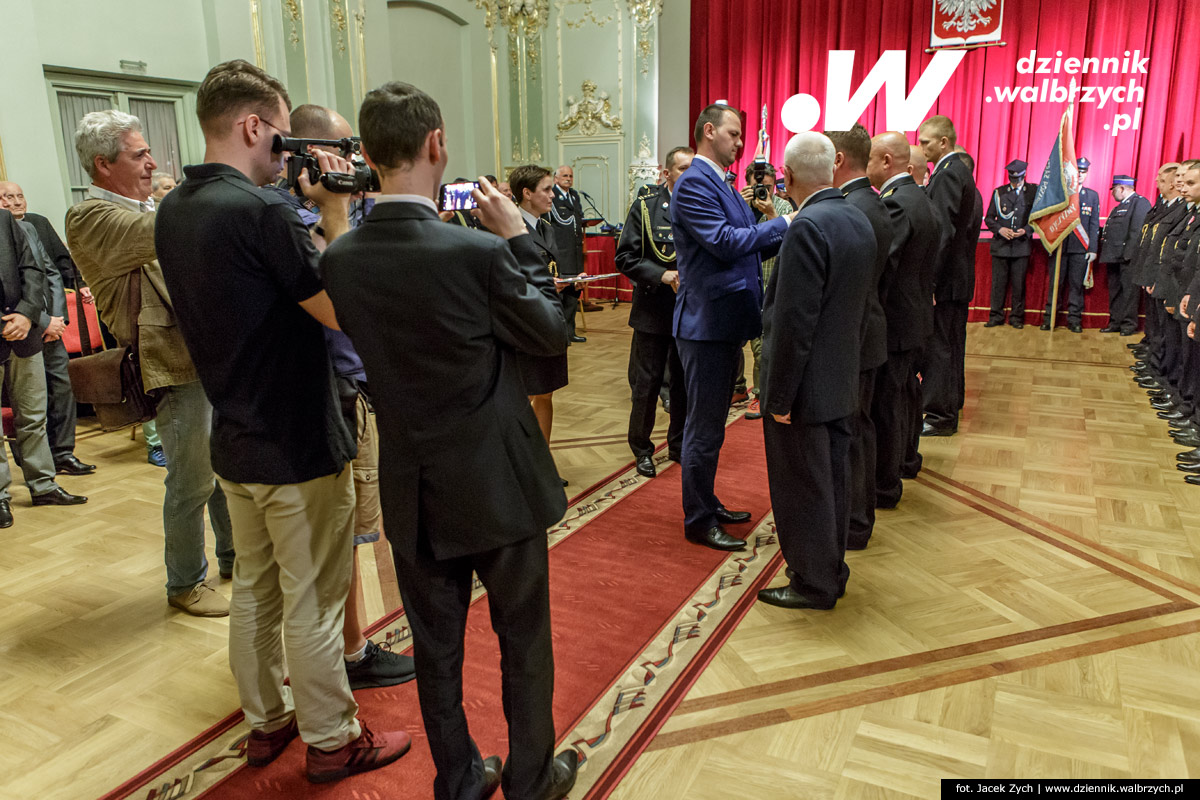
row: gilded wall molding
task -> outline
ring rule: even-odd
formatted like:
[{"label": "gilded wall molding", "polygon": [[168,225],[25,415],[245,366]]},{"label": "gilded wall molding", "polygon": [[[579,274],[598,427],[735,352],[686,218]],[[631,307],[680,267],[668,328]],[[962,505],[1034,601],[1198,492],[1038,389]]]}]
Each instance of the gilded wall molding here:
[{"label": "gilded wall molding", "polygon": [[260,0],[249,0],[252,28],[252,32],[256,66],[263,70],[267,69]]},{"label": "gilded wall molding", "polygon": [[549,0],[475,0],[476,7],[485,10],[485,24],[489,33],[489,41],[495,49],[493,34],[496,24],[505,29],[508,35],[510,59],[513,68],[518,67],[522,48],[529,65],[535,68],[531,72],[531,79],[536,82],[538,72],[536,68],[541,62],[541,34],[548,24],[549,14]]},{"label": "gilded wall molding", "polygon": [[607,92],[601,89],[597,94],[597,84],[590,80],[584,80],[581,87],[582,95],[578,100],[572,95],[568,95],[565,115],[557,125],[559,132],[565,133],[576,127],[585,136],[593,136],[603,127],[615,132],[621,132],[621,118],[612,115],[611,101]]},{"label": "gilded wall molding", "polygon": [[[616,66],[618,119],[624,118],[624,33],[623,16],[620,12],[620,0],[612,0],[613,6],[616,13],[616,37],[617,61]],[[563,45],[563,27],[566,21],[562,9],[572,0],[559,0],[560,6],[556,6],[556,33],[558,98],[560,110],[568,106],[564,96]]]},{"label": "gilded wall molding", "polygon": [[338,54],[345,57],[347,49],[347,38],[348,18],[346,5],[346,0],[329,0],[329,13],[331,29],[336,38],[335,42]]},{"label": "gilded wall molding", "polygon": [[299,47],[301,40],[300,32],[303,25],[303,12],[300,4],[300,0],[283,0],[282,5],[284,15],[290,27],[288,39],[293,48]]},{"label": "gilded wall molding", "polygon": [[564,22],[569,29],[582,29],[589,21],[601,28],[614,20],[619,11],[614,8],[614,13],[601,18],[596,16],[593,6],[593,0],[557,0],[556,9],[559,15],[563,15],[567,5],[584,5],[585,9],[581,17],[574,21],[564,18]]},{"label": "gilded wall molding", "polygon": [[653,53],[655,19],[662,14],[664,0],[628,0],[629,10],[632,17],[637,34],[637,48],[641,64],[640,72],[648,75],[650,58]]}]

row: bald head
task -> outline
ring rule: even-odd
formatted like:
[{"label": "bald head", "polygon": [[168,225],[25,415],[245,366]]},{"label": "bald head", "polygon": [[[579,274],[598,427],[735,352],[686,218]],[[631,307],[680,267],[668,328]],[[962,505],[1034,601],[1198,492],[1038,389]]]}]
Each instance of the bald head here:
[{"label": "bald head", "polygon": [[927,176],[928,168],[928,163],[923,150],[920,146],[912,145],[910,148],[910,160],[908,170],[918,185],[924,185]]},{"label": "bald head", "polygon": [[321,139],[340,139],[352,136],[352,129],[348,121],[333,109],[313,104],[303,104],[294,109],[290,116],[292,136],[296,138]]},{"label": "bald head", "polygon": [[871,142],[871,151],[867,166],[867,174],[873,185],[878,189],[890,178],[898,174],[907,172],[910,154],[910,145],[904,134],[897,132],[885,132],[874,137]]},{"label": "bald head", "polygon": [[19,220],[25,216],[27,208],[23,191],[19,185],[14,182],[2,181],[0,185],[0,207],[10,211],[15,218]]}]

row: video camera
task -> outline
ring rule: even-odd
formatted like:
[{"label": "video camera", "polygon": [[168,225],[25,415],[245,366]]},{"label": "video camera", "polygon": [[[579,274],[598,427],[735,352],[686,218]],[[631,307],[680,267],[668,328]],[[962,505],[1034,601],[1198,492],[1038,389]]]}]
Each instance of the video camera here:
[{"label": "video camera", "polygon": [[774,168],[763,158],[757,158],[752,162],[751,173],[751,180],[755,200],[760,202],[768,200],[770,196],[768,185],[775,182]]},{"label": "video camera", "polygon": [[[359,137],[348,137],[336,140],[292,138],[276,135],[273,144],[273,153],[288,152],[292,154],[287,162],[287,185],[298,194],[302,193],[298,177],[307,169],[310,182],[315,186],[318,182],[328,190],[337,193],[380,192],[379,175],[362,160]],[[309,152],[309,146],[321,146],[339,149],[343,158],[352,161],[354,173],[321,172],[317,158]]]}]

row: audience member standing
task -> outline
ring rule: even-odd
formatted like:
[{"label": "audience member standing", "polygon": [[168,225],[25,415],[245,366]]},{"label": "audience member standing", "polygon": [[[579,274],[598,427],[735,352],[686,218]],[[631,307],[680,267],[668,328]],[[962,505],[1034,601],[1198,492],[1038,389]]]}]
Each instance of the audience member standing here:
[{"label": "audience member standing", "polygon": [[[868,277],[862,331],[859,370],[859,399],[850,448],[850,505],[847,547],[851,549],[865,549],[873,530],[877,497],[876,474],[877,441],[873,413],[873,399],[878,373],[888,359],[886,318],[882,302],[893,276],[888,270],[893,231],[888,212],[866,173],[871,153],[871,138],[864,126],[857,124],[848,131],[827,132],[836,149],[834,181],[849,202],[866,216],[871,226],[875,243],[875,258]],[[893,404],[899,400],[898,394],[883,399]]]},{"label": "audience member standing", "polygon": [[[1084,245],[1078,234],[1072,232],[1061,246],[1062,252],[1059,286],[1060,301],[1066,299],[1068,328],[1071,332],[1082,333],[1082,319],[1085,285],[1092,262],[1096,260],[1100,245],[1099,198],[1097,191],[1082,185],[1091,164],[1086,158],[1078,158],[1077,163],[1080,185],[1079,193],[1080,215],[1079,227],[1086,235],[1089,244]],[[1050,319],[1055,267],[1057,255],[1052,255],[1049,261],[1048,291],[1041,330],[1048,331],[1058,322]],[[1065,303],[1059,301],[1056,311],[1061,314]]]},{"label": "audience member standing", "polygon": [[[411,743],[405,732],[374,733],[360,723],[342,658],[344,601],[350,588],[354,499],[350,462],[355,454],[354,440],[340,411],[322,325],[337,328],[332,306],[316,273],[318,255],[309,233],[288,203],[258,187],[272,182],[283,166],[283,154],[272,145],[276,137],[289,135],[289,102],[283,85],[253,65],[239,59],[214,66],[197,92],[197,113],[206,144],[205,163],[185,167],[185,181],[161,203],[155,241],[180,327],[206,394],[214,405],[211,459],[228,498],[237,556],[233,572],[229,658],[250,732],[247,756],[253,766],[273,761],[298,734],[307,745],[306,770],[310,782],[325,782],[383,766],[404,755]],[[311,184],[304,172],[300,185],[321,210],[325,240],[333,241],[348,229],[348,197]],[[322,172],[348,172],[348,162],[322,151],[314,151]],[[284,683],[284,651],[291,685]]]},{"label": "audience member standing", "polygon": [[952,122],[939,114],[923,122],[918,131],[918,139],[927,160],[935,166],[928,185],[927,194],[941,224],[943,241],[939,255],[934,291],[934,334],[925,350],[922,368],[925,419],[922,435],[947,436],[957,432],[959,414],[963,405],[966,324],[969,304],[974,292],[975,270],[975,249],[980,232],[975,220],[977,191],[971,172],[960,153],[955,152],[956,132]]},{"label": "audience member standing", "polygon": [[[414,638],[418,694],[436,772],[432,795],[441,800],[486,798],[502,783],[506,799],[555,800],[566,795],[575,781],[576,753],[573,748],[554,758],[553,676],[546,528],[561,519],[566,503],[545,439],[539,434],[514,358],[514,350],[547,357],[566,354],[566,330],[554,283],[521,213],[483,177],[475,196],[483,222],[495,235],[440,223],[432,200],[448,160],[441,112],[435,100],[409,84],[393,82],[369,92],[358,115],[364,155],[380,173],[383,191],[365,224],[330,246],[320,262],[338,314],[371,376],[380,420],[383,501],[400,587]],[[502,772],[498,756],[482,759],[469,733],[462,692],[463,635],[475,573],[484,585],[500,648],[504,708],[510,751]],[[519,167],[510,178],[514,190],[524,196],[550,174],[537,167]]]},{"label": "audience member standing", "polygon": [[[676,147],[667,154],[665,162],[665,182],[639,194],[630,210],[616,249],[616,267],[633,282],[633,302],[628,324],[633,328],[628,370],[632,398],[627,440],[635,457],[635,469],[645,477],[656,477],[651,438],[659,395],[668,366],[672,375],[681,376],[683,371],[671,327],[679,279],[671,220],[672,189],[679,177],[691,164],[694,154],[690,148]],[[683,429],[686,410],[686,390],[681,379],[670,383],[668,457],[677,462],[681,459]]]},{"label": "audience member standing", "polygon": [[216,545],[219,572],[227,577],[233,573],[234,551],[229,513],[223,491],[216,485],[209,450],[212,411],[176,323],[174,308],[158,261],[154,238],[156,215],[150,203],[151,175],[156,165],[137,118],[115,109],[85,114],[75,134],[75,145],[81,162],[92,178],[88,199],[70,208],[66,218],[66,234],[80,271],[94,289],[98,313],[121,345],[137,344],[144,388],[158,397],[157,410],[167,462],[163,516],[168,601],[172,606],[198,616],[227,616],[228,602],[206,582],[208,564],[204,552],[204,510],[207,505]]},{"label": "audience member standing", "polygon": [[995,327],[1005,323],[1005,301],[1011,285],[1011,303],[1007,322],[1014,328],[1023,328],[1026,305],[1026,277],[1031,251],[1033,229],[1028,220],[1037,191],[1037,185],[1026,183],[1027,162],[1016,159],[1007,164],[1008,182],[994,190],[984,222],[993,235],[989,246],[991,259],[992,279],[989,318],[984,327]]},{"label": "audience member standing", "polygon": [[[573,187],[574,174],[572,166],[562,165],[554,172],[552,204],[544,214],[551,225],[557,258],[557,274],[566,277],[577,276],[585,271],[584,243],[585,239],[584,217],[580,195]],[[561,300],[571,342],[586,342],[585,337],[576,335],[575,322],[580,300],[581,292],[578,283],[561,287]],[[516,200],[520,203],[521,199],[519,195]]]},{"label": "audience member standing", "polygon": [[[742,550],[746,542],[728,534],[722,526],[750,521],[750,512],[727,510],[714,493],[718,461],[743,344],[761,333],[762,291],[760,257],[776,254],[792,215],[771,218],[755,225],[751,208],[724,180],[742,145],[741,116],[729,106],[712,104],[701,112],[694,131],[698,151],[691,165],[675,184],[672,219],[680,278],[673,327],[684,372],[688,402],[682,453],[682,487],[685,535],[689,541],[719,550]],[[774,206],[769,199],[754,203],[765,215],[774,215]]]},{"label": "audience member standing", "polygon": [[1110,321],[1101,332],[1119,332],[1123,337],[1136,333],[1140,295],[1130,263],[1136,252],[1143,222],[1150,209],[1150,201],[1136,192],[1134,177],[1118,174],[1113,177],[1111,194],[1117,205],[1111,211],[1102,230],[1098,262],[1107,266]]},{"label": "audience member standing", "polygon": [[874,136],[867,173],[889,215],[893,235],[889,249],[889,264],[884,273],[890,277],[884,304],[887,336],[887,360],[878,372],[871,413],[877,430],[876,479],[876,507],[895,508],[903,494],[902,477],[914,477],[920,466],[920,452],[909,454],[910,445],[919,441],[922,412],[921,386],[916,371],[916,359],[933,333],[933,290],[937,254],[941,235],[934,211],[922,187],[916,184],[908,169],[908,142],[903,133],[890,132]]},{"label": "audience member standing", "polygon": [[784,174],[789,196],[799,199],[799,210],[786,234],[775,273],[767,289],[764,311],[763,388],[764,433],[771,498],[779,543],[791,571],[789,585],[761,590],[757,597],[767,604],[789,608],[832,609],[844,591],[850,573],[844,559],[848,528],[850,463],[849,453],[860,389],[859,371],[866,297],[876,265],[876,238],[870,221],[833,186],[835,147],[825,135],[811,132],[795,135],[786,147]]},{"label": "audience member standing", "polygon": [[65,292],[66,288],[77,288],[86,303],[92,303],[90,291],[79,286],[78,273],[69,252],[48,220],[43,216],[28,212],[22,188],[14,182],[0,182],[0,208],[7,208],[19,222],[29,225],[37,242],[31,241],[31,245],[43,249],[47,260],[47,304],[40,323],[44,345],[42,353],[47,391],[46,427],[51,452],[57,474],[86,475],[95,472],[96,466],[82,462],[74,454],[77,416],[76,403],[67,368],[69,357],[62,341],[63,332],[70,323],[71,310]]}]

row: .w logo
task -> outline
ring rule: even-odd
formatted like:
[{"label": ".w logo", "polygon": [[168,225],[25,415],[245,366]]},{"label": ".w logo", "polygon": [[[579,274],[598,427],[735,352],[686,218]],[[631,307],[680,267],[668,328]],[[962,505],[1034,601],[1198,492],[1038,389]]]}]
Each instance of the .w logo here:
[{"label": ".w logo", "polygon": [[[905,78],[907,73],[906,52],[902,50],[886,50],[852,96],[850,83],[855,57],[855,50],[829,51],[824,130],[849,130],[882,88],[885,92],[886,129],[897,131],[912,131],[917,129],[966,54],[966,50],[938,50],[910,93],[906,95]],[[816,98],[807,94],[795,94],[785,102],[780,112],[786,130],[797,133],[813,130],[820,121],[822,108]]]}]

